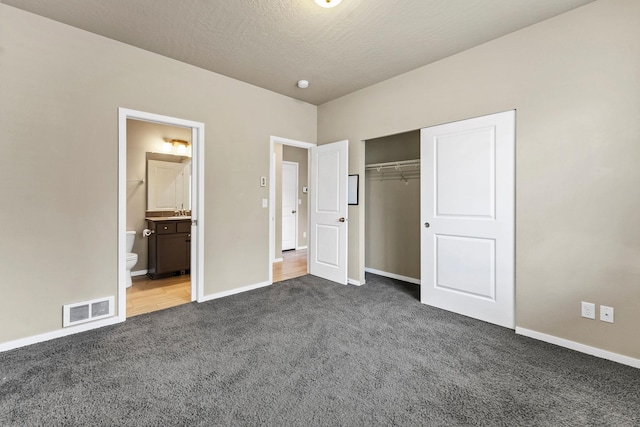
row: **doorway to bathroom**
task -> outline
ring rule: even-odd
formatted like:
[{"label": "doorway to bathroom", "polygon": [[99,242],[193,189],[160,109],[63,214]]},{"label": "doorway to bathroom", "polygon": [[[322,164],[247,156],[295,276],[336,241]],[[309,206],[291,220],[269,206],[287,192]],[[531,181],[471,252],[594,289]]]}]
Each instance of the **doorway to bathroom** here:
[{"label": "doorway to bathroom", "polygon": [[119,112],[119,201],[118,224],[119,240],[118,253],[118,315],[122,319],[202,299],[203,291],[202,279],[203,265],[201,258],[203,241],[201,221],[204,201],[202,173],[203,163],[204,124],[181,119],[121,108]]}]

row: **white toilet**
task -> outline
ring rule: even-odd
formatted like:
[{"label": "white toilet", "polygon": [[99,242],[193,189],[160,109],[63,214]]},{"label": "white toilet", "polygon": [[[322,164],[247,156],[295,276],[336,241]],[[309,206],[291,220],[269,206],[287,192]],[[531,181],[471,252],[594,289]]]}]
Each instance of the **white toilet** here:
[{"label": "white toilet", "polygon": [[132,286],[131,270],[136,264],[138,260],[138,254],[132,252],[135,239],[136,231],[126,231],[126,248],[127,252],[126,257],[126,286],[127,288]]}]

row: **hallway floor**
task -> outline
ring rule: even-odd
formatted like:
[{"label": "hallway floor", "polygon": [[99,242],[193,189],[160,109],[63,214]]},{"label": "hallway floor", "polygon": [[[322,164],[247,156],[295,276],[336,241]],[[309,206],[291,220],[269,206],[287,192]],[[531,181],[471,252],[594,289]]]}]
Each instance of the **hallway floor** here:
[{"label": "hallway floor", "polygon": [[289,279],[302,276],[307,274],[307,249],[283,251],[283,261],[274,263],[273,266],[273,283]]}]

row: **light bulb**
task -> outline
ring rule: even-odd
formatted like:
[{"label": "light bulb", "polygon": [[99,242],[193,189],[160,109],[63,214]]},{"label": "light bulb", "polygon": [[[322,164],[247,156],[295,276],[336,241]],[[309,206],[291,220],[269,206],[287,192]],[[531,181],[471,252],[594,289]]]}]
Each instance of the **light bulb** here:
[{"label": "light bulb", "polygon": [[315,3],[324,8],[331,8],[338,5],[341,1],[342,0],[313,0],[315,1]]}]

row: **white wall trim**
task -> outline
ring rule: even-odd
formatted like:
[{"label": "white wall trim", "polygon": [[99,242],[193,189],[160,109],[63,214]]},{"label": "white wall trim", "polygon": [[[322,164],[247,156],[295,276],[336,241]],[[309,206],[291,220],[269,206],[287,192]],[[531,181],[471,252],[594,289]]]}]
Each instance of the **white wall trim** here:
[{"label": "white wall trim", "polygon": [[246,286],[239,288],[233,289],[204,296],[201,302],[203,302],[221,298],[241,293],[246,292],[268,286],[272,284],[271,282],[262,282],[255,284]]},{"label": "white wall trim", "polygon": [[133,271],[131,272],[131,276],[134,277],[146,275],[148,273],[148,269],[143,269],[145,270],[141,270]]},{"label": "white wall trim", "polygon": [[273,263],[283,262],[283,258],[277,258],[273,260]]},{"label": "white wall trim", "polygon": [[519,327],[515,327],[515,333],[521,335],[574,350],[583,353],[587,354],[636,368],[640,368],[640,359],[637,359],[594,347],[565,339],[523,328]]},{"label": "white wall trim", "polygon": [[80,325],[65,328],[12,341],[0,343],[0,352],[3,352],[22,347],[63,337],[70,335],[119,323],[124,322],[124,317],[118,316],[108,318],[93,322],[84,323]]},{"label": "white wall trim", "polygon": [[117,298],[118,316],[124,320],[126,316],[126,286],[125,282],[126,266],[126,240],[125,236],[126,226],[126,159],[127,137],[127,120],[131,119],[182,127],[191,128],[192,132],[192,194],[196,196],[192,198],[192,219],[198,226],[192,226],[191,267],[191,301],[200,300],[204,292],[204,166],[204,123],[145,112],[119,107],[118,112],[118,252],[118,291]]},{"label": "white wall trim", "polygon": [[365,284],[364,282],[360,282],[360,281],[354,279],[348,278],[347,280],[347,284],[358,286],[361,286]]},{"label": "white wall trim", "polygon": [[300,246],[295,248],[297,249],[294,250],[298,250],[307,249],[307,248],[306,244],[305,246]]},{"label": "white wall trim", "polygon": [[[274,144],[278,143],[283,145],[287,145],[302,148],[309,149],[316,146],[316,144],[284,138],[276,136],[270,136],[269,163],[270,164],[269,171],[269,246],[268,267],[269,275],[269,283],[273,283],[273,272],[272,265],[275,260],[275,198],[276,194],[275,187],[275,167]],[[308,168],[308,176],[311,172],[310,166]],[[310,227],[307,221],[307,229]],[[309,159],[308,164],[310,165]]]},{"label": "white wall trim", "polygon": [[406,276],[396,274],[382,271],[366,267],[365,267],[364,271],[367,272],[378,275],[390,278],[404,281],[410,283],[420,285],[421,283],[420,279],[417,279]]}]

